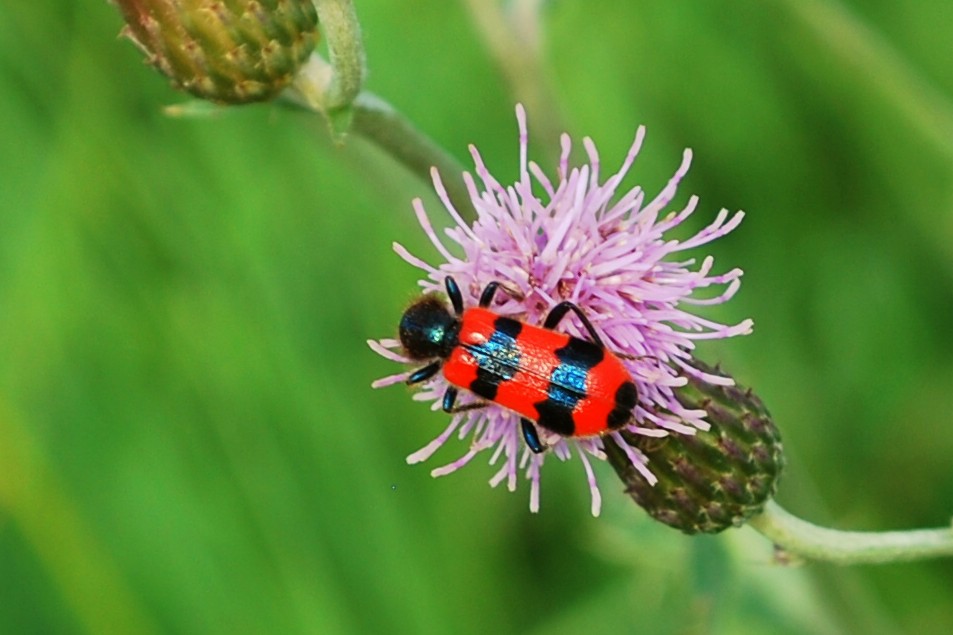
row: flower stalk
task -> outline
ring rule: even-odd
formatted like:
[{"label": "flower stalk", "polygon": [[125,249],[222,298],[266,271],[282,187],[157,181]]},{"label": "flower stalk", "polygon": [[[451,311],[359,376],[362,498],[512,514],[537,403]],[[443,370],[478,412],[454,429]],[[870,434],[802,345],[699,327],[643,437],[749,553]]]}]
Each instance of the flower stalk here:
[{"label": "flower stalk", "polygon": [[314,55],[304,74],[299,77],[293,90],[284,94],[290,101],[310,111],[328,116],[333,138],[338,142],[343,142],[347,134],[356,134],[375,145],[422,180],[429,182],[436,173],[446,184],[447,197],[465,220],[472,221],[475,216],[475,211],[468,192],[460,177],[466,170],[458,160],[415,126],[389,103],[370,91],[362,91],[350,104],[346,112],[346,121],[336,120],[334,115],[321,111],[316,102],[304,97],[307,92],[325,83],[331,68],[320,58]]},{"label": "flower stalk", "polygon": [[285,96],[294,103],[327,117],[335,140],[341,142],[347,133],[353,132],[372,142],[424,181],[430,181],[434,170],[446,180],[449,198],[465,218],[472,220],[474,212],[469,196],[459,177],[465,170],[460,162],[417,128],[383,99],[362,89],[366,71],[366,63],[360,27],[352,0],[315,0],[321,30],[328,47],[328,61],[315,54],[302,68]]},{"label": "flower stalk", "polygon": [[878,532],[844,531],[821,527],[800,519],[785,510],[773,501],[769,501],[762,512],[749,520],[748,525],[769,539],[786,552],[808,560],[824,561],[842,565],[887,563],[953,556],[953,526],[930,529]]},{"label": "flower stalk", "polygon": [[347,107],[356,99],[362,88],[366,72],[365,54],[359,24],[352,0],[315,0],[318,18],[328,49],[328,62],[315,55],[296,77],[294,87],[302,96],[306,104],[313,109],[323,113],[330,113]]},{"label": "flower stalk", "polygon": [[475,216],[475,210],[461,176],[466,170],[459,161],[418,129],[405,117],[384,100],[367,91],[361,93],[353,103],[353,116],[350,129],[379,147],[423,180],[428,181],[437,173],[445,184],[449,199],[465,220],[472,221]]}]

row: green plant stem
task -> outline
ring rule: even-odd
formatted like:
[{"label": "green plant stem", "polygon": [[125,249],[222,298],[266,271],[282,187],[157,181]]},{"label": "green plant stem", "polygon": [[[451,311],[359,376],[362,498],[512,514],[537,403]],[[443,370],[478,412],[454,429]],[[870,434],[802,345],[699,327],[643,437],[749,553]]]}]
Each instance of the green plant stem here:
[{"label": "green plant stem", "polygon": [[324,115],[328,122],[333,139],[343,144],[349,134],[357,134],[376,145],[416,175],[429,184],[432,178],[431,169],[436,170],[439,174],[452,204],[465,220],[472,221],[475,217],[475,210],[461,176],[465,169],[459,161],[417,128],[386,101],[366,91],[359,94],[346,111],[346,121],[321,108],[323,87],[327,84],[321,79],[327,77],[329,65],[316,54],[298,75],[292,87],[283,94],[288,101],[307,110]]},{"label": "green plant stem", "polygon": [[415,174],[430,183],[432,167],[438,172],[446,189],[451,202],[464,219],[472,221],[476,213],[460,175],[466,170],[456,159],[423,133],[384,100],[370,93],[364,92],[353,103],[353,118],[350,130],[369,140],[392,156]]},{"label": "green plant stem", "polygon": [[316,53],[300,72],[294,83],[294,87],[310,108],[326,113],[345,108],[354,101],[362,88],[366,72],[365,56],[360,28],[352,0],[314,0],[322,33],[327,43],[329,60],[325,63]]},{"label": "green plant stem", "polygon": [[327,95],[327,108],[334,109],[348,105],[356,98],[362,88],[366,71],[366,62],[360,28],[352,0],[315,0],[320,25],[328,43],[329,62],[334,69]]},{"label": "green plant stem", "polygon": [[365,57],[359,24],[352,0],[315,0],[320,25],[328,46],[328,61],[315,53],[300,70],[293,83],[284,94],[285,98],[311,111],[324,115],[329,123],[331,134],[336,142],[343,143],[348,133],[356,133],[375,144],[425,181],[430,183],[432,168],[439,173],[451,202],[465,219],[471,220],[476,216],[469,195],[460,178],[465,169],[455,158],[417,129],[388,103],[373,94],[361,91],[365,75]]},{"label": "green plant stem", "polygon": [[820,527],[795,517],[773,501],[769,501],[762,513],[749,520],[749,525],[789,553],[810,560],[825,561],[840,564],[869,564],[908,561],[938,557],[953,556],[953,526],[933,529],[881,532],[865,532],[843,531]]}]

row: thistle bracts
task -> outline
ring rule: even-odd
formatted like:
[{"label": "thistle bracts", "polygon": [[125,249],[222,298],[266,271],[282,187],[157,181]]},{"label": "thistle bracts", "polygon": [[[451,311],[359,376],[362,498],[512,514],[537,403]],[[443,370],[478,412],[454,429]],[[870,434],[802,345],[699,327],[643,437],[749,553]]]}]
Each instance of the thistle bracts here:
[{"label": "thistle bracts", "polygon": [[[750,391],[738,386],[718,386],[688,375],[686,385],[675,390],[676,397],[685,408],[704,410],[712,429],[689,435],[669,435],[662,438],[625,434],[623,438],[647,456],[651,470],[659,479],[654,486],[635,470],[622,448],[609,440],[605,445],[609,461],[625,484],[627,493],[655,519],[687,533],[716,533],[733,526],[739,526],[763,509],[765,504],[775,493],[784,462],[779,432],[759,398]],[[694,359],[692,365],[708,373],[719,374]]]},{"label": "thistle bracts", "polygon": [[169,77],[174,87],[211,101],[234,104],[268,100],[289,84],[300,67],[308,59],[318,40],[317,15],[312,0],[114,0],[128,25],[122,31],[147,55],[147,61]]}]

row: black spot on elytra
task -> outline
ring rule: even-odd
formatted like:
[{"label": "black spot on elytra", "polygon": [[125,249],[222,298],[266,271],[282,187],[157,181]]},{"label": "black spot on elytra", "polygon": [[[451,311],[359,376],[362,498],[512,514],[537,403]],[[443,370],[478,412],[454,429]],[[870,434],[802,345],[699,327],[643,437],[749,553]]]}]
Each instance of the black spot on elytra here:
[{"label": "black spot on elytra", "polygon": [[619,386],[615,395],[615,405],[608,418],[607,424],[610,429],[616,429],[626,424],[631,420],[632,412],[636,405],[638,400],[637,388],[633,382],[628,381]]},{"label": "black spot on elytra", "polygon": [[537,422],[541,427],[565,436],[571,436],[576,429],[572,414],[578,402],[586,396],[586,381],[590,370],[605,358],[605,349],[591,342],[576,338],[570,338],[566,345],[556,350],[555,354],[561,363],[552,371],[546,399],[533,405],[539,414]]}]

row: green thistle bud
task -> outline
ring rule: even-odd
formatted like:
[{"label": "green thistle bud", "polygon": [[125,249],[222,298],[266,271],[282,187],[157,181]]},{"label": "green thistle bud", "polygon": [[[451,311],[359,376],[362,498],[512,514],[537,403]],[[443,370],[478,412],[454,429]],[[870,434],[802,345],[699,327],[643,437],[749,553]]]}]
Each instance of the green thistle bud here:
[{"label": "green thistle bud", "polygon": [[147,56],[147,61],[171,79],[175,87],[209,100],[233,104],[267,100],[289,84],[300,67],[309,57],[318,40],[317,15],[312,0],[114,0],[127,23],[121,34],[130,38]]},{"label": "green thistle bud", "polygon": [[[605,445],[609,461],[625,484],[627,493],[655,519],[687,533],[716,533],[733,526],[739,526],[761,510],[776,491],[784,460],[779,432],[759,398],[749,390],[736,386],[716,386],[689,376],[688,384],[676,390],[676,397],[685,408],[705,410],[711,429],[691,435],[671,434],[663,439],[624,433],[625,440],[649,457],[649,467],[659,480],[654,486],[635,470],[622,449],[609,440]],[[692,363],[700,369],[715,374],[724,374],[707,368],[697,360]]]}]

